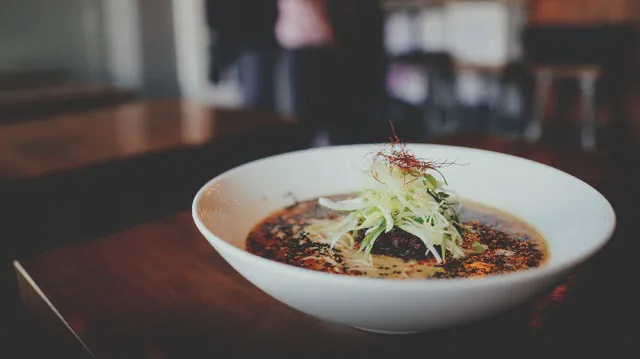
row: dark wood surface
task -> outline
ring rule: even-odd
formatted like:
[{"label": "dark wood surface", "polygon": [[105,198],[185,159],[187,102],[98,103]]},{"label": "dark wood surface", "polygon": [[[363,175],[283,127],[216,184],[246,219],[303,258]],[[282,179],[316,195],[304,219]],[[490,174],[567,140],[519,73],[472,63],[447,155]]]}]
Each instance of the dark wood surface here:
[{"label": "dark wood surface", "polygon": [[32,178],[113,161],[118,161],[143,155],[203,146],[215,140],[258,129],[292,125],[295,121],[289,117],[246,110],[211,108],[199,104],[182,101],[137,101],[87,112],[66,114],[38,121],[0,125],[0,180],[12,180]]},{"label": "dark wood surface", "polygon": [[52,340],[39,334],[20,302],[12,259],[26,257],[67,244],[103,236],[189,208],[195,188],[222,171],[254,159],[301,148],[302,144],[296,124],[291,118],[271,113],[241,109],[212,108],[181,101],[140,101],[121,106],[49,116],[37,121],[0,125],[0,135],[3,139],[0,164],[0,211],[3,215],[0,242],[0,347],[12,346],[36,350],[14,358],[31,358],[50,352],[45,344]]},{"label": "dark wood surface", "polygon": [[30,86],[28,80],[24,86],[19,86],[12,88],[0,89],[0,123],[5,124],[44,119],[56,114],[66,114],[118,105],[134,100],[136,96],[135,92],[130,90],[117,88],[111,86],[68,82],[52,83],[47,84],[45,78],[43,83],[38,87]]},{"label": "dark wood surface", "polygon": [[[0,209],[4,215],[4,233],[10,234],[0,239],[0,262],[77,240],[92,238],[188,208],[194,187],[221,171],[256,158],[301,148],[302,144],[295,121],[291,118],[271,113],[237,109],[212,108],[184,101],[137,101],[128,104],[97,110],[51,117],[45,120],[0,126]],[[39,219],[36,226],[31,221],[35,218]],[[72,225],[67,218],[76,218]]]},{"label": "dark wood surface", "polygon": [[39,255],[20,259],[15,265],[22,298],[32,314],[54,332],[76,352],[101,358],[131,358],[252,357],[256,355],[305,358],[310,357],[404,357],[408,355],[459,357],[472,355],[505,353],[532,354],[567,353],[586,354],[596,347],[607,349],[609,354],[618,353],[632,344],[638,333],[639,296],[635,287],[637,268],[635,261],[639,247],[632,224],[639,176],[629,168],[639,162],[633,154],[587,155],[565,148],[547,147],[470,134],[460,134],[438,139],[431,142],[489,149],[533,159],[564,170],[590,183],[610,199],[618,215],[619,225],[611,243],[600,253],[549,293],[500,316],[448,330],[403,336],[378,335],[320,321],[293,310],[277,302],[248,283],[221,259],[196,229],[188,212],[166,217],[116,234],[85,243],[71,245]]}]

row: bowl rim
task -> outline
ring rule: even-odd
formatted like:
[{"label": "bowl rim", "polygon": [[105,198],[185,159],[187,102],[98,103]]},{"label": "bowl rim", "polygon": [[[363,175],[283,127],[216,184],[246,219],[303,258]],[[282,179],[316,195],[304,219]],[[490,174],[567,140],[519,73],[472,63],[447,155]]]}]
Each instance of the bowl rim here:
[{"label": "bowl rim", "polygon": [[[545,167],[549,170],[568,177],[584,186],[603,199],[611,218],[605,233],[593,247],[572,259],[562,261],[553,266],[543,266],[515,272],[495,274],[476,278],[446,278],[428,279],[410,278],[398,280],[385,278],[340,275],[302,268],[287,264],[278,262],[256,255],[229,243],[216,235],[203,223],[198,214],[198,206],[202,198],[209,188],[218,181],[257,163],[284,157],[313,152],[337,151],[353,148],[363,148],[367,146],[383,145],[383,143],[367,143],[365,144],[339,145],[302,149],[268,156],[248,162],[225,171],[208,180],[197,192],[193,198],[191,214],[195,225],[208,242],[212,242],[248,262],[252,262],[269,270],[290,272],[291,274],[319,281],[333,281],[337,284],[356,286],[383,286],[385,290],[389,289],[406,290],[415,289],[444,290],[462,287],[469,288],[480,286],[489,286],[502,285],[551,277],[557,274],[574,268],[587,261],[609,243],[617,225],[617,216],[609,200],[600,192],[592,186],[580,179],[568,173],[546,164],[522,157],[495,151],[464,146],[421,143],[409,143],[408,147],[428,147],[460,149],[506,157],[527,162],[532,165]],[[226,256],[217,247],[213,249],[227,262]]]}]

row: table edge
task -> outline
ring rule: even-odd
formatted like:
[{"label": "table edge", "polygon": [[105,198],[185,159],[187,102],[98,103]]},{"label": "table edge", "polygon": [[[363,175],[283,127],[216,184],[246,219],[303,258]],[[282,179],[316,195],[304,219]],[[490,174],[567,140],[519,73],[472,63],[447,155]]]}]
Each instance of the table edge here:
[{"label": "table edge", "polygon": [[[24,280],[29,287],[42,301],[66,329],[68,333],[72,334],[77,341],[91,358],[97,358],[83,340],[70,325],[37,284],[18,260],[14,260],[13,265],[16,271],[16,275]],[[28,307],[30,306],[26,299],[24,291],[26,288],[20,285],[20,281],[18,279],[19,292],[22,302]]]}]

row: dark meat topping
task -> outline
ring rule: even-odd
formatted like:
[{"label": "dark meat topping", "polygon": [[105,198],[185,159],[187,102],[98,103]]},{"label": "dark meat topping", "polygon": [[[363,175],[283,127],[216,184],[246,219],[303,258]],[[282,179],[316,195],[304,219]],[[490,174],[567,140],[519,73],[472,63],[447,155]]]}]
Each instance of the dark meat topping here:
[{"label": "dark meat topping", "polygon": [[[395,228],[388,233],[382,233],[373,244],[371,253],[376,254],[385,255],[393,257],[401,258],[406,261],[413,259],[425,259],[426,255],[427,247],[418,237],[396,228]],[[360,230],[356,238],[356,242],[361,243],[364,238],[364,231]]]}]

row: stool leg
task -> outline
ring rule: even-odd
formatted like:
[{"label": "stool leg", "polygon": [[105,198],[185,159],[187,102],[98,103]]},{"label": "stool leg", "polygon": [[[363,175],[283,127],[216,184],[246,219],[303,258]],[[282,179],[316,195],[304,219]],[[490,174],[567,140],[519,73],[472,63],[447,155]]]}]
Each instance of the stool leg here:
[{"label": "stool leg", "polygon": [[441,131],[446,119],[442,117],[441,106],[441,102],[438,96],[439,92],[439,81],[440,83],[439,75],[435,72],[431,72],[427,71],[424,76],[424,80],[427,85],[427,90],[428,94],[423,107],[423,121],[426,129],[429,135],[435,134]]},{"label": "stool leg", "polygon": [[444,120],[442,124],[443,126],[443,131],[447,132],[451,132],[461,127],[460,117],[457,112],[456,98],[454,93],[453,84],[454,78],[448,75],[441,75],[438,77],[437,86],[433,90],[432,95],[438,99],[439,106],[439,110],[442,114]]},{"label": "stool leg", "polygon": [[581,75],[580,83],[582,95],[582,118],[583,120],[581,134],[581,145],[584,150],[595,150],[597,141],[596,136],[595,93],[596,77],[594,73],[586,72]]},{"label": "stool leg", "polygon": [[500,130],[500,126],[501,114],[500,112],[504,94],[503,93],[502,85],[500,77],[495,75],[493,75],[488,77],[488,82],[491,89],[492,97],[488,100],[489,104],[490,112],[489,114],[490,118],[490,129],[492,132],[496,132]]},{"label": "stool leg", "polygon": [[542,116],[544,108],[552,82],[552,75],[550,71],[546,70],[536,72],[536,76],[535,106],[532,118],[529,124],[526,126],[524,135],[526,140],[533,141],[537,141],[541,138],[542,132]]}]

